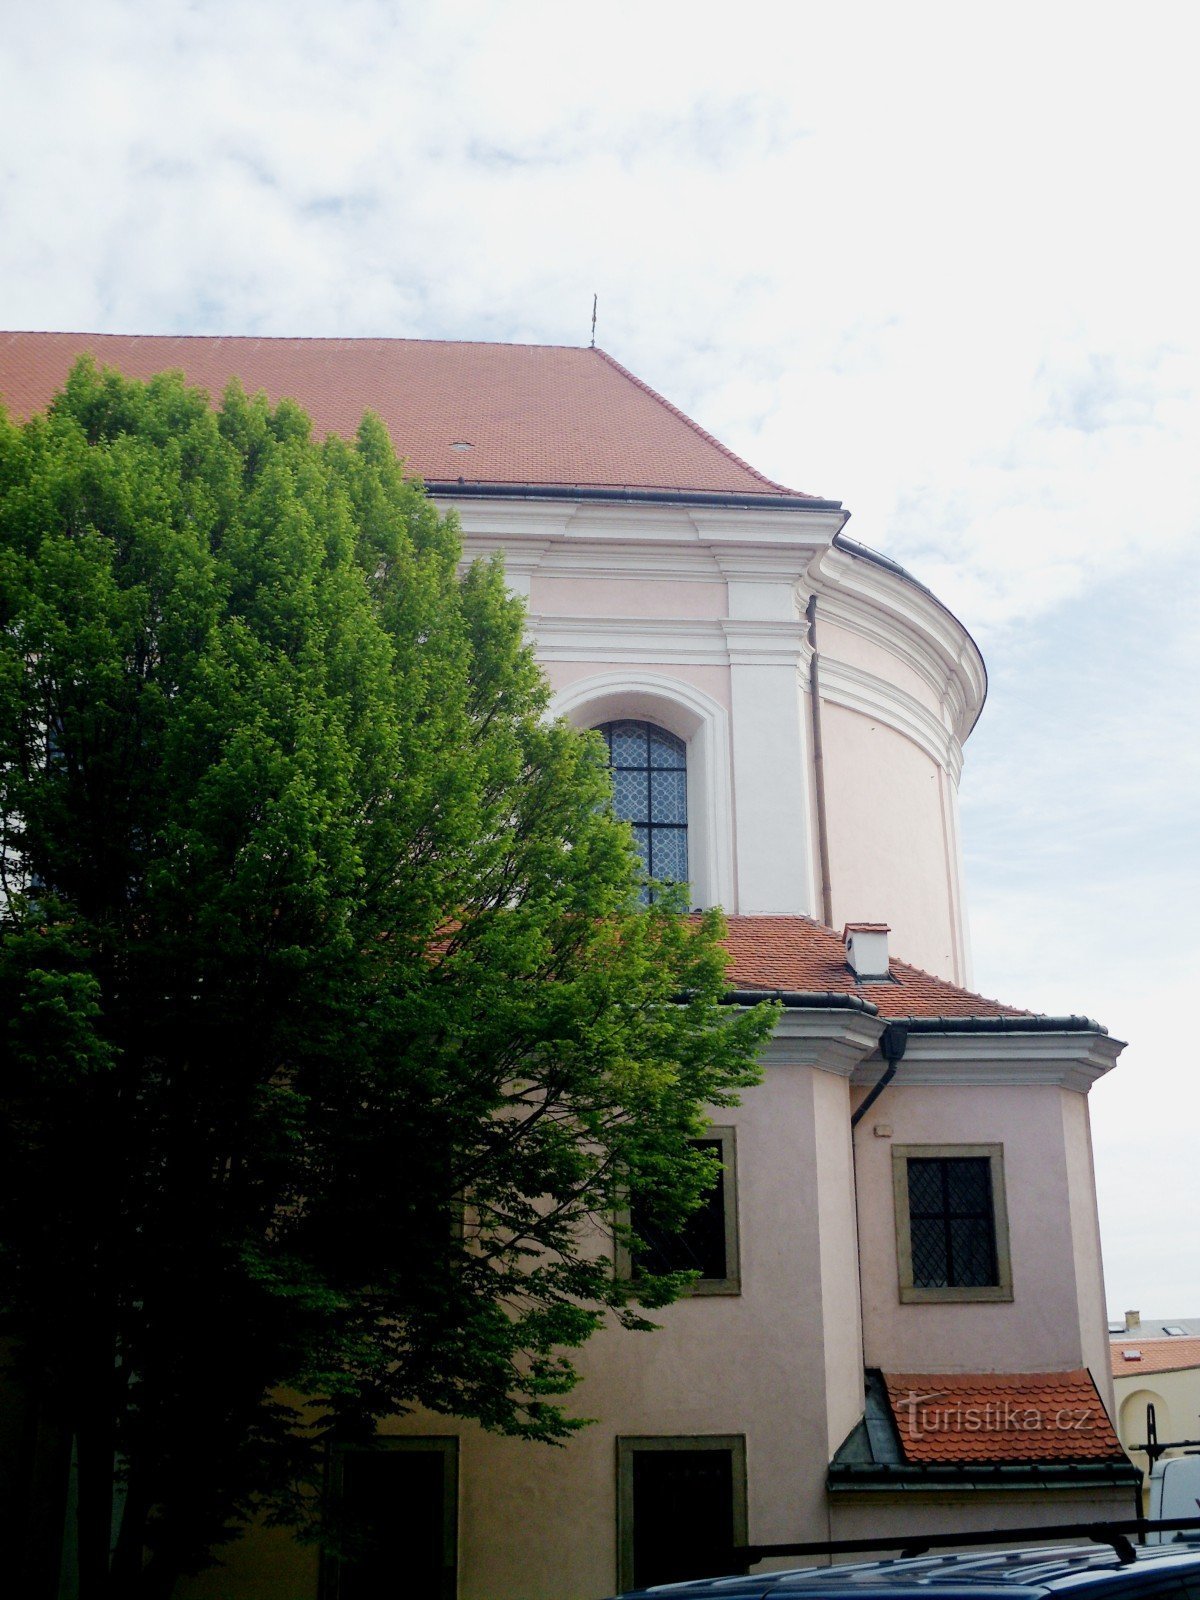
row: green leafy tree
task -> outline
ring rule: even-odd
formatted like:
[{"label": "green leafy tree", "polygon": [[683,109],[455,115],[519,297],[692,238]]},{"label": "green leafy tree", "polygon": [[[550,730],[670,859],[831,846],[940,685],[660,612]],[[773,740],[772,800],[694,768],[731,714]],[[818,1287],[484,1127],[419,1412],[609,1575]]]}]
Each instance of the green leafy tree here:
[{"label": "green leafy tree", "polygon": [[[76,1442],[83,1595],[167,1595],[254,1515],[303,1526],[328,1440],[368,1438],[378,1417],[418,1405],[533,1439],[560,1440],[581,1423],[563,1405],[575,1377],[569,1356],[608,1315],[635,1327],[682,1287],[679,1278],[620,1279],[604,1242],[628,1201],[651,1197],[661,1219],[681,1221],[712,1175],[690,1146],[706,1105],[727,1105],[748,1082],[772,1013],[727,1008],[718,919],[684,917],[670,892],[642,910],[628,829],[612,819],[599,743],[545,717],[548,696],[495,562],[460,570],[457,531],[402,474],[380,422],[366,417],[355,442],[314,442],[302,411],[229,389],[218,409],[174,375],[139,385],[81,362],[47,414],[19,427],[0,417],[0,1323],[26,1384]],[[119,1532],[110,1554],[115,1477]]]}]

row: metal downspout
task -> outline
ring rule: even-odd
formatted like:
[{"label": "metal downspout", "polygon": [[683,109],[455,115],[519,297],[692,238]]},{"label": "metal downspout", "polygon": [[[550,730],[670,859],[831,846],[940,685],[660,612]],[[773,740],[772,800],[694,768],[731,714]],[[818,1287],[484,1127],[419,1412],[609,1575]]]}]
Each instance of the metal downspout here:
[{"label": "metal downspout", "polygon": [[810,710],[811,714],[816,815],[821,881],[822,921],[828,926],[833,926],[833,913],[826,802],[820,691],[819,659],[816,636],[816,614],[817,596],[811,593],[806,609],[810,650]]},{"label": "metal downspout", "polygon": [[880,1050],[887,1063],[886,1069],[863,1101],[852,1115],[851,1122],[852,1131],[891,1081],[906,1050],[908,1035],[907,1025],[899,1023],[890,1023],[884,1029],[880,1039]]}]

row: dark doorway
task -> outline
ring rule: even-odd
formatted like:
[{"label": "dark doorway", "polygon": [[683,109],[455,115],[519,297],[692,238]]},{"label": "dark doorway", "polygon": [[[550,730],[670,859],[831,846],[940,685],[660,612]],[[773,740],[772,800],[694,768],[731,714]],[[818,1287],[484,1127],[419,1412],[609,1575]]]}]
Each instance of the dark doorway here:
[{"label": "dark doorway", "polygon": [[329,1589],[331,1600],[455,1600],[455,1505],[456,1497],[454,1440],[388,1440],[375,1450],[339,1450],[335,1464],[335,1488],[344,1521],[349,1554],[333,1564]]},{"label": "dark doorway", "polygon": [[734,1460],[731,1448],[657,1448],[641,1447],[632,1452],[632,1585],[638,1587],[729,1574],[739,1570],[732,1553],[735,1542]]}]

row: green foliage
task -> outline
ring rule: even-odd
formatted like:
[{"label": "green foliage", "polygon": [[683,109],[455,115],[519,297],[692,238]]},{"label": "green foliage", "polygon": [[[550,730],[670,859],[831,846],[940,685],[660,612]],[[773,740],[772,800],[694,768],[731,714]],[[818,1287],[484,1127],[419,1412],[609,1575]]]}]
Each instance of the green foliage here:
[{"label": "green foliage", "polygon": [[725,1009],[718,918],[686,918],[669,891],[641,910],[629,831],[611,818],[599,742],[545,718],[547,695],[496,562],[460,570],[457,531],[402,475],[382,426],[368,415],[355,442],[313,442],[303,413],[228,389],[219,410],[173,375],[139,385],[81,362],[48,414],[20,428],[0,418],[0,1015],[4,1020],[0,1148],[0,1322],[81,1441],[105,1439],[127,1476],[124,1560],[140,1573],[143,1547],[169,1572],[195,1567],[250,1514],[301,1520],[327,1437],[368,1437],[378,1416],[418,1405],[540,1440],[559,1440],[580,1424],[561,1404],[575,1379],[569,1356],[609,1314],[637,1328],[681,1283],[615,1276],[611,1234],[631,1195],[653,1192],[660,1216],[683,1218],[712,1176],[686,1142],[747,1083],[771,1014]]}]

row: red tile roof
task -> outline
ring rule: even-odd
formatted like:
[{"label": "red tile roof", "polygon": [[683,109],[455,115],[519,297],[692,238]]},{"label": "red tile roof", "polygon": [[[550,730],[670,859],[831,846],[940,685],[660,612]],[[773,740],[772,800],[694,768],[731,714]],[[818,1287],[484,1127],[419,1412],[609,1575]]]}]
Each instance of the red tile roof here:
[{"label": "red tile roof", "polygon": [[404,339],[208,337],[0,332],[0,401],[21,420],[46,407],[76,359],[85,352],[135,378],[175,369],[216,397],[235,375],[250,393],[264,389],[272,402],[291,396],[311,415],[317,435],[352,435],[367,407],[380,414],[409,470],[427,481],[655,489],[776,496],[795,494],[748,465],[601,350],[571,347]]},{"label": "red tile roof", "polygon": [[[1151,1339],[1140,1343],[1134,1339],[1112,1344],[1111,1349],[1112,1374],[1115,1378],[1135,1376],[1139,1373],[1155,1373],[1200,1367],[1200,1338],[1169,1337]],[[1126,1359],[1125,1352],[1140,1352],[1139,1359]]]},{"label": "red tile roof", "polygon": [[730,916],[725,944],[732,958],[730,977],[736,988],[830,991],[857,995],[873,1003],[883,1017],[1026,1017],[1033,1013],[982,997],[895,958],[890,961],[890,980],[858,981],[847,963],[843,939],[833,930],[804,916]]},{"label": "red tile roof", "polygon": [[906,1462],[915,1465],[952,1464],[1032,1464],[1124,1460],[1124,1453],[1088,1370],[1080,1369],[1071,1372],[1024,1374],[882,1374]]}]

